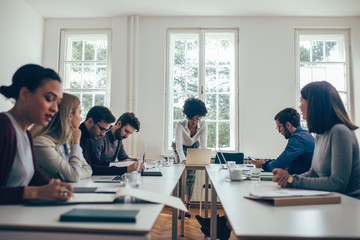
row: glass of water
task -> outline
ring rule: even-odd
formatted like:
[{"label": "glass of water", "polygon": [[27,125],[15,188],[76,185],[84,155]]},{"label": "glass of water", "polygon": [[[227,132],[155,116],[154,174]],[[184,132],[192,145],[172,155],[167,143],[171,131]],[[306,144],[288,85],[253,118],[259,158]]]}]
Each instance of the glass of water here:
[{"label": "glass of water", "polygon": [[256,182],[260,182],[261,178],[261,169],[259,168],[251,168],[250,173],[250,180]]},{"label": "glass of water", "polygon": [[159,158],[155,160],[155,165],[160,171],[162,167],[163,166],[164,160],[163,158]]}]

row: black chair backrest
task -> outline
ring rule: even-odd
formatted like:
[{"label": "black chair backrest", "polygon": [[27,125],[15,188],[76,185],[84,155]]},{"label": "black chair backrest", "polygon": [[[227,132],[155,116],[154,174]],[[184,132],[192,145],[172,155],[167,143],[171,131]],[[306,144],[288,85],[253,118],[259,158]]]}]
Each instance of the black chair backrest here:
[{"label": "black chair backrest", "polygon": [[[229,153],[223,152],[224,158],[225,156],[226,161],[235,161],[237,165],[238,164],[243,164],[244,162],[244,153],[240,152],[233,153]],[[217,154],[215,158],[215,164],[220,164],[218,157],[220,157],[222,165],[223,164],[225,163],[222,156],[220,152],[217,152]]]}]

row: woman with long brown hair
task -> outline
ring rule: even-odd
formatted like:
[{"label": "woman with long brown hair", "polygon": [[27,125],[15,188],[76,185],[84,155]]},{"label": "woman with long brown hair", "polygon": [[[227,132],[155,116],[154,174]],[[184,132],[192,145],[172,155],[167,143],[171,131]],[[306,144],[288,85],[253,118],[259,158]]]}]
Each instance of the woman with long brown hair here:
[{"label": "woman with long brown hair", "polygon": [[290,175],[285,170],[277,169],[273,169],[274,176],[273,180],[283,187],[289,187],[329,191],[342,193],[360,199],[360,165],[359,146],[358,141],[354,132],[358,127],[352,123],[347,114],[345,108],[338,92],[331,84],[325,81],[308,83],[301,91],[301,103],[300,107],[303,117],[307,121],[308,131],[316,134],[315,147],[311,169],[306,173],[299,175]]}]

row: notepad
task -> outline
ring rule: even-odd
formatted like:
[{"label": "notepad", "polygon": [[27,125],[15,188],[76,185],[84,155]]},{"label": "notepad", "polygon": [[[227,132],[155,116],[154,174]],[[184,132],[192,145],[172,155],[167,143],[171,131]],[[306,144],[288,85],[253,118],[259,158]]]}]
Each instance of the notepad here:
[{"label": "notepad", "polygon": [[266,201],[271,203],[275,206],[284,206],[301,205],[324,204],[330,204],[341,203],[341,196],[333,193],[324,191],[302,190],[294,190],[283,189],[275,191],[269,191],[253,192],[248,196],[243,197],[254,200]]},{"label": "notepad", "polygon": [[75,208],[65,213],[60,216],[60,221],[64,221],[69,222],[67,221],[78,222],[136,222],[136,216],[140,210],[128,210],[106,209],[91,209]]}]

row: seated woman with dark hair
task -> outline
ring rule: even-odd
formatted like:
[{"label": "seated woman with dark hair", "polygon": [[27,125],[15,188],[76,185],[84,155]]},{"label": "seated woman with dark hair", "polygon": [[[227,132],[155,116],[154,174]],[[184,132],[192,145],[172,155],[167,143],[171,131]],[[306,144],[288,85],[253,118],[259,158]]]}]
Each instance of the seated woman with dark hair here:
[{"label": "seated woman with dark hair", "polygon": [[303,117],[307,121],[308,131],[316,134],[314,154],[310,170],[301,175],[291,174],[281,169],[273,169],[274,176],[273,181],[284,187],[289,187],[318,190],[337,192],[360,199],[360,166],[359,145],[354,130],[359,128],[352,123],[347,114],[345,108],[338,92],[330,83],[323,81],[310,83],[301,90],[301,103],[300,107]]},{"label": "seated woman with dark hair", "polygon": [[61,80],[57,73],[50,69],[46,69],[38,65],[30,64],[23,66],[17,70],[13,77],[11,86],[1,86],[0,93],[8,98],[12,98],[16,100],[14,107],[7,112],[0,113],[0,204],[17,204],[29,200],[62,201],[68,200],[72,195],[73,189],[70,184],[61,182],[59,179],[53,179],[49,181],[40,171],[36,163],[34,155],[31,135],[27,129],[34,123],[43,126],[47,125],[58,110],[57,106],[62,97]]},{"label": "seated woman with dark hair", "polygon": [[[186,154],[188,148],[206,148],[207,144],[207,126],[205,121],[200,118],[207,116],[207,110],[205,105],[200,99],[190,98],[185,101],[183,108],[183,112],[186,118],[187,119],[179,121],[176,125],[175,138],[175,142],[173,142],[172,146],[175,153],[177,162],[185,164],[186,162]],[[186,175],[186,204],[189,210],[192,196],[193,188],[196,176],[196,170],[187,170]],[[191,217],[190,213],[186,213],[185,216],[187,217]]]}]

